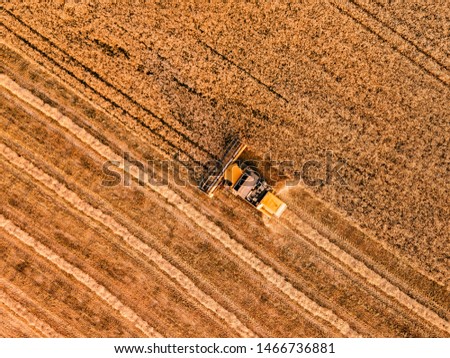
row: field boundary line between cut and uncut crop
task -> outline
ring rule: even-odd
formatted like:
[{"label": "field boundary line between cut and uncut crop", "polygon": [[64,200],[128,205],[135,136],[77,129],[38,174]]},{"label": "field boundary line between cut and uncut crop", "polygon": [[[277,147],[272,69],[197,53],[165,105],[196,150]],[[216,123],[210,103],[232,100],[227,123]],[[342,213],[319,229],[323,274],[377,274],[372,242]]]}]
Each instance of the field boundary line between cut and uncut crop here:
[{"label": "field boundary line between cut and uncut crop", "polygon": [[[125,305],[115,296],[104,287],[94,280],[91,276],[74,266],[58,255],[49,248],[41,243],[0,214],[0,227],[10,234],[18,239],[23,243],[32,248],[40,255],[57,266],[58,268],[72,276],[81,283],[116,310],[126,319],[133,323],[140,330],[149,337],[161,337],[163,336],[140,317],[130,308]],[[15,164],[22,159],[2,144],[0,146],[1,154],[7,159]]]},{"label": "field boundary line between cut and uncut crop", "polygon": [[[339,330],[342,334],[350,336],[360,336],[357,332],[350,328],[349,324],[334,314],[334,312],[321,306],[301,292],[294,288],[291,283],[275,271],[272,267],[268,266],[242,245],[234,240],[225,232],[196,209],[168,187],[153,186],[146,182],[146,186],[162,196],[170,203],[213,237],[217,239],[228,249],[291,299],[313,315],[326,321]],[[122,158],[101,142],[60,112],[37,98],[27,90],[21,87],[6,75],[0,75],[0,83],[7,89],[23,100],[53,119],[72,133],[83,142],[88,145],[107,160],[122,163],[118,166],[121,170],[125,170]],[[107,218],[111,219],[110,226],[113,222],[117,230],[123,234],[133,237],[127,230],[103,213],[94,208],[90,208],[87,212],[91,215],[95,213],[102,222]],[[54,183],[65,199],[73,198],[74,204],[80,205],[81,199],[59,183]],[[22,166],[33,171],[38,176],[47,175],[28,162]],[[128,173],[137,179],[139,178],[138,168],[130,165]],[[14,164],[20,160],[15,153],[8,153],[15,159]],[[145,245],[137,238],[138,242],[133,242],[133,248],[136,244]],[[85,210],[83,206],[88,205],[84,201],[81,209]],[[46,179],[56,182],[52,177]],[[148,250],[154,250],[147,246]]]},{"label": "field boundary line between cut and uncut crop", "polygon": [[[375,36],[405,59],[421,69],[425,73],[429,75],[448,88],[450,87],[450,77],[446,72],[440,71],[440,73],[435,73],[435,69],[429,69],[429,63],[423,64],[419,62],[411,56],[407,55],[404,50],[403,52],[400,48],[404,45],[412,47],[414,52],[418,52],[421,56],[425,57],[425,62],[432,61],[436,67],[440,65],[431,60],[425,55],[424,55],[403,39],[395,32],[384,26],[378,21],[362,10],[356,5],[349,5],[354,7],[353,9],[348,6],[344,9],[343,6],[343,1],[332,1],[331,4],[339,13],[351,19],[370,33]],[[386,37],[379,33],[384,30],[388,32],[396,39],[397,44],[385,38]],[[362,20],[361,17],[377,22],[377,24],[382,30],[373,28],[373,26],[368,25],[366,19]],[[352,4],[352,2],[344,1],[348,4]],[[335,4],[339,2],[339,5]],[[444,79],[440,78],[444,76]]]},{"label": "field boundary line between cut and uncut crop", "polygon": [[[424,306],[409,296],[397,287],[380,275],[369,268],[362,262],[340,248],[324,236],[316,229],[298,216],[290,210],[284,219],[293,226],[313,243],[320,247],[345,265],[365,279],[373,286],[379,289],[405,307],[409,309],[418,316],[442,330],[450,334],[450,323],[442,318],[433,311]],[[324,227],[322,229],[330,231]]]},{"label": "field boundary line between cut and uncut crop", "polygon": [[[54,338],[59,338],[64,337],[57,332],[49,325],[45,322],[41,320],[33,314],[26,309],[23,305],[12,298],[3,290],[0,290],[0,301],[10,310],[16,315],[27,322],[27,324],[43,334],[45,337]],[[0,226],[2,221],[3,216],[0,216]],[[3,279],[0,280],[3,286]]]}]

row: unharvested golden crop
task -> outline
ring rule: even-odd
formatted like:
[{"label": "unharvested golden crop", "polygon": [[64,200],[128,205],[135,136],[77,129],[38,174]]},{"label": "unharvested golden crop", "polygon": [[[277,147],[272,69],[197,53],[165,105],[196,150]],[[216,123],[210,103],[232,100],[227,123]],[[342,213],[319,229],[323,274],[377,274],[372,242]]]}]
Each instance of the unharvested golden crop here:
[{"label": "unharvested golden crop", "polygon": [[[401,3],[333,0],[329,2],[306,1],[297,6],[237,4],[183,6],[152,4],[113,7],[81,3],[38,6],[4,4],[1,17],[0,72],[0,195],[0,298],[0,336],[135,337],[145,336],[190,337],[373,337],[446,337],[450,336],[448,243],[450,210],[448,173],[450,129],[450,72],[445,32],[448,9],[442,5],[414,6]],[[289,208],[279,220],[264,220],[256,211],[224,190],[210,200],[191,184],[181,185],[172,178],[185,180],[221,153],[228,137],[239,136],[251,149],[246,158],[255,161],[270,154],[274,183]],[[180,172],[168,172],[168,186],[139,179],[150,170],[136,163],[173,162]],[[319,178],[283,188],[283,178],[292,182],[296,168]],[[120,185],[105,185],[107,162],[120,177]],[[329,166],[343,162],[338,178],[330,176]],[[156,166],[155,177],[164,176],[163,167]],[[294,170],[282,173],[288,161]]]}]

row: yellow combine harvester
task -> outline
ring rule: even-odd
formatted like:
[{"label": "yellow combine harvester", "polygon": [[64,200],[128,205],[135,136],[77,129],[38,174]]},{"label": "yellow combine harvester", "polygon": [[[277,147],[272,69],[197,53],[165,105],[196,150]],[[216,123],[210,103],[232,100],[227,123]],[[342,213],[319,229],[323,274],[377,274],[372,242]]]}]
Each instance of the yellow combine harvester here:
[{"label": "yellow combine harvester", "polygon": [[273,189],[256,171],[249,167],[238,163],[238,158],[247,147],[238,140],[234,140],[229,146],[220,162],[213,168],[208,173],[200,183],[199,188],[211,198],[219,186],[225,186],[229,188],[233,194],[242,198],[264,214],[269,217],[280,217],[287,207],[285,203],[273,194]]}]

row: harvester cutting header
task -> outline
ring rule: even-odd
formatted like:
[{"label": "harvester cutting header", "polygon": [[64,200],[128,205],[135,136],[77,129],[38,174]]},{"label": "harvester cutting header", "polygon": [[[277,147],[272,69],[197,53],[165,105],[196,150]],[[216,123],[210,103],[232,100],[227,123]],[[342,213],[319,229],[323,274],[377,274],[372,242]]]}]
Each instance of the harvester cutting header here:
[{"label": "harvester cutting header", "polygon": [[236,139],[230,143],[222,158],[207,174],[200,183],[199,188],[210,197],[213,197],[214,193],[221,185],[229,188],[233,194],[240,197],[267,216],[270,217],[280,217],[286,208],[286,204],[273,193],[273,188],[252,168],[244,163],[239,163],[239,158],[247,146]]}]

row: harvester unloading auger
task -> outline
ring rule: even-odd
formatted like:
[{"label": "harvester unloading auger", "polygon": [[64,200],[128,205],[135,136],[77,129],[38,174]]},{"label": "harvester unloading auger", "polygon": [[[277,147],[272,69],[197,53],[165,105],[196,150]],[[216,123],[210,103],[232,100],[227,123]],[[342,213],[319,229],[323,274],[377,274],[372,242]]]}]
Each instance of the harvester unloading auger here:
[{"label": "harvester unloading auger", "polygon": [[200,190],[206,193],[209,197],[213,197],[214,193],[221,185],[229,188],[233,194],[240,197],[267,216],[270,217],[280,217],[286,208],[286,204],[273,193],[273,189],[255,170],[244,164],[239,164],[238,159],[247,146],[236,139],[230,143],[222,158],[207,174],[202,180],[199,186]]}]

